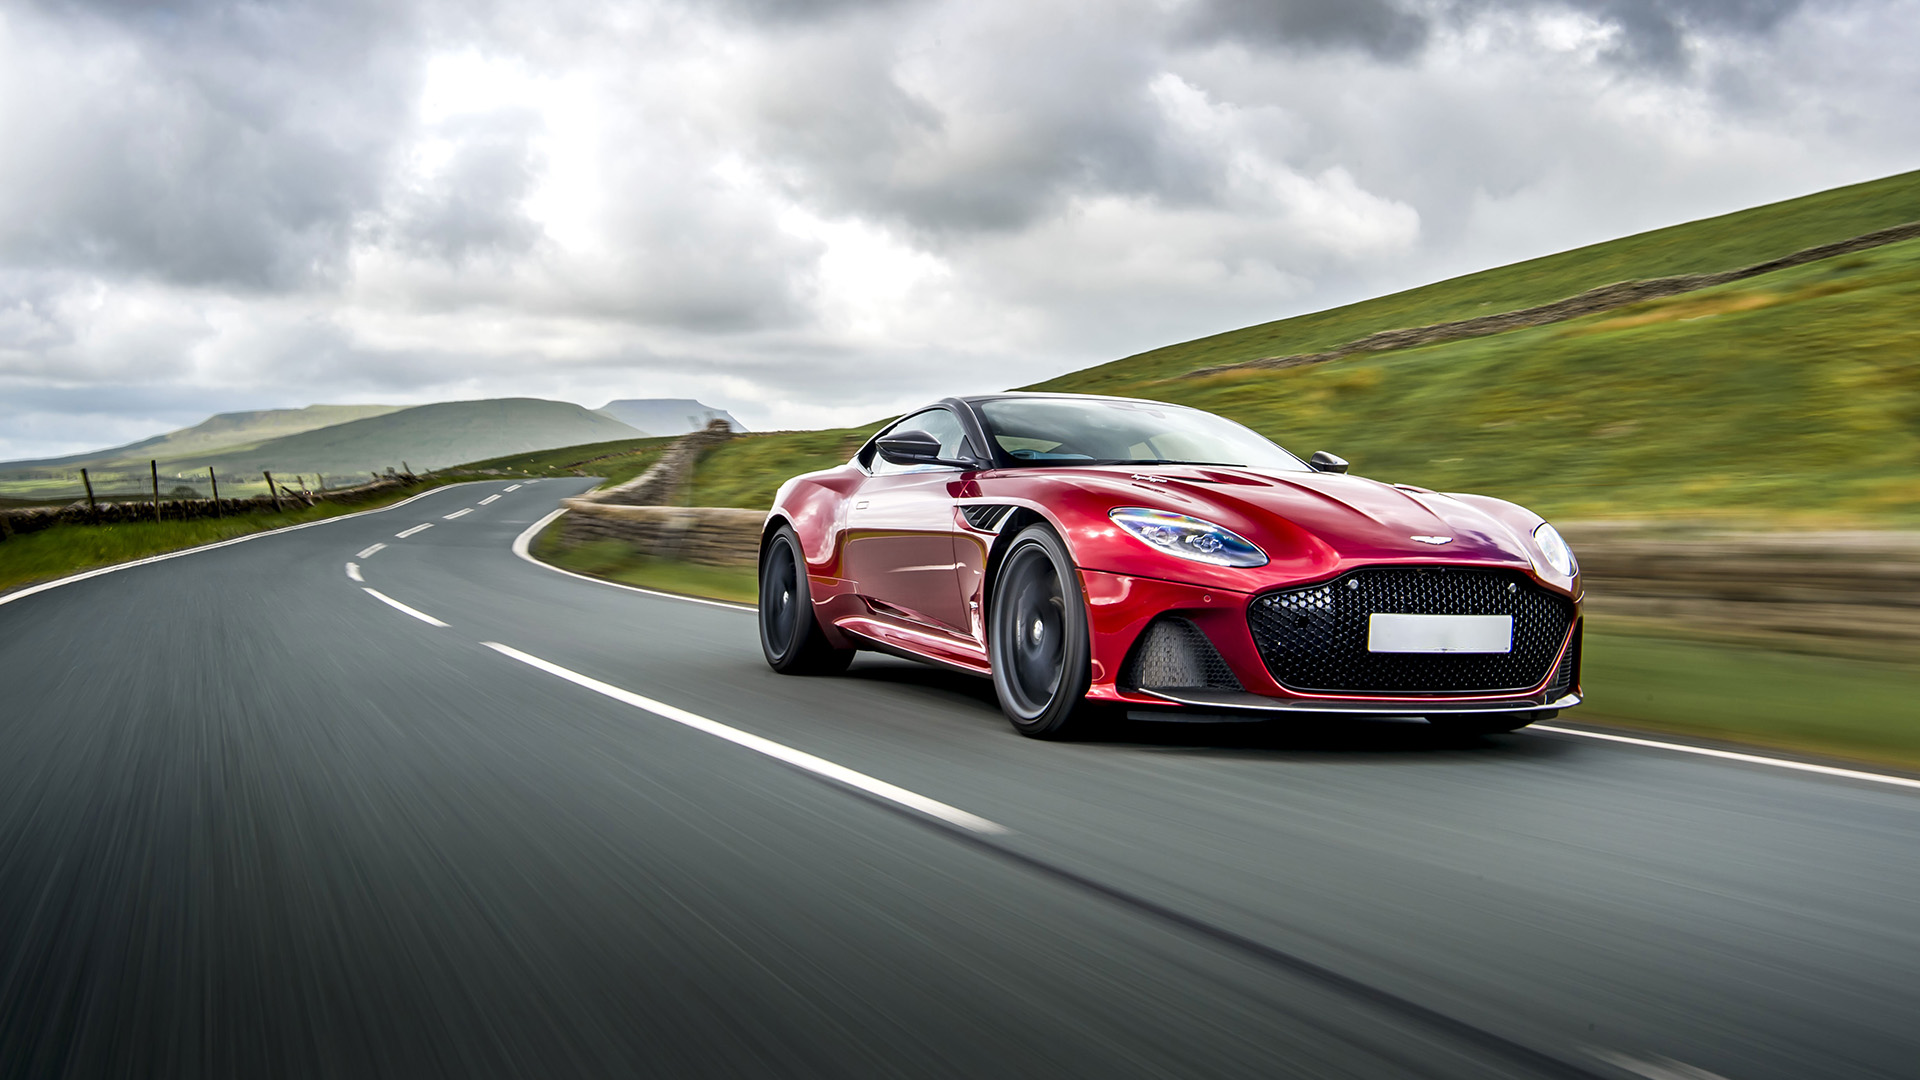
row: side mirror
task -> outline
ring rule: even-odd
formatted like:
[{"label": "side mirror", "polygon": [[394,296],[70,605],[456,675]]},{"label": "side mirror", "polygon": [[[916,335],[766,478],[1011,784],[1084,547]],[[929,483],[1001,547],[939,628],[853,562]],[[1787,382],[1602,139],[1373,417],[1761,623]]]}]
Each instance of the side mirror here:
[{"label": "side mirror", "polygon": [[898,465],[928,464],[961,467],[975,467],[972,461],[946,459],[940,456],[941,447],[938,438],[928,432],[917,430],[903,430],[883,436],[877,443],[877,451],[885,460]]},{"label": "side mirror", "polygon": [[1314,452],[1308,462],[1310,468],[1318,472],[1343,474],[1348,472],[1350,466],[1348,460],[1323,450]]}]

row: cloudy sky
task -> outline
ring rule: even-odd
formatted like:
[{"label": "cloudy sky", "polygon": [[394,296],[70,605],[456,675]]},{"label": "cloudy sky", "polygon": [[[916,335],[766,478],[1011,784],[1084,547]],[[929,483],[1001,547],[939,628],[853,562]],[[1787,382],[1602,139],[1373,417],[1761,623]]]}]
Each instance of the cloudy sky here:
[{"label": "cloudy sky", "polygon": [[330,0],[326,3],[0,0],[0,460],[123,443],[229,409],[533,395],[597,405],[612,397],[699,396],[760,429],[853,423],[949,393],[998,389],[1164,344],[1694,217],[1920,167],[1920,3],[1901,0],[714,0],[699,3],[536,0]]}]

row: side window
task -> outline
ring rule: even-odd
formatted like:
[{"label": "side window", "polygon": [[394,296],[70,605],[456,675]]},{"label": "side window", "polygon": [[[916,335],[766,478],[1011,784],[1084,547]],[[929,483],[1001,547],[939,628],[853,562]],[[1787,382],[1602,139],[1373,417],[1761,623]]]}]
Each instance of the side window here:
[{"label": "side window", "polygon": [[[898,422],[889,431],[922,430],[934,435],[941,442],[941,457],[956,458],[968,455],[966,436],[958,418],[947,409],[935,408],[911,415]],[[875,448],[866,463],[874,475],[889,475],[907,472],[943,468],[929,465],[898,465],[884,459]]]}]

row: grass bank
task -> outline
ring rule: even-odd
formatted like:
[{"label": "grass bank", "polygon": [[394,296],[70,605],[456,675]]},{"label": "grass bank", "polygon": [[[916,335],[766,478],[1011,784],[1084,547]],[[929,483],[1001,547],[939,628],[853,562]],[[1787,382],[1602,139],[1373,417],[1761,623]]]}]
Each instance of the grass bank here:
[{"label": "grass bank", "polygon": [[718,567],[638,554],[618,540],[604,540],[569,546],[560,543],[558,522],[542,531],[530,547],[531,553],[545,562],[574,572],[634,586],[697,597],[725,600],[752,605],[757,602],[757,573],[754,567]]},{"label": "grass bank", "polygon": [[133,522],[102,525],[60,525],[0,541],[0,593],[90,570],[280,528],[388,506],[450,481],[435,478],[421,485],[385,492],[352,502],[325,502],[313,507],[185,521]]}]

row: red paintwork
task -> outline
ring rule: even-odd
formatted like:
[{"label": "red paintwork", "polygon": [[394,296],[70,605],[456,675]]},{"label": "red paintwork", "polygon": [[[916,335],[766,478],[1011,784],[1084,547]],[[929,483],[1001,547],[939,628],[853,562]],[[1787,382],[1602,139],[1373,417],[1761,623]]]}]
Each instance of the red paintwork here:
[{"label": "red paintwork", "polygon": [[[1374,697],[1295,693],[1276,684],[1256,651],[1246,616],[1252,595],[1279,586],[1309,583],[1367,565],[1408,564],[1496,567],[1517,570],[1580,603],[1581,583],[1534,564],[1532,531],[1543,519],[1515,504],[1482,496],[1440,493],[1348,475],[1264,472],[1213,466],[1035,467],[874,475],[852,463],[790,479],[777,494],[770,518],[791,523],[801,539],[818,618],[835,645],[886,649],[980,674],[988,673],[984,611],[991,590],[987,575],[995,544],[1010,540],[1017,527],[998,535],[969,527],[958,510],[967,503],[1021,506],[1054,526],[1078,565],[1090,617],[1093,671],[1090,698],[1164,705],[1164,700],[1117,690],[1114,679],[1137,636],[1155,616],[1177,610],[1203,629],[1249,692],[1303,702],[1418,702],[1404,695]],[[1157,508],[1213,521],[1256,543],[1270,558],[1268,565],[1251,569],[1214,567],[1158,552],[1111,524],[1108,512],[1123,505]],[[1432,701],[1512,703],[1540,693],[1543,683],[1524,694],[1435,696]],[[1456,538],[1442,549],[1414,541],[1412,535],[1438,533]]]}]

